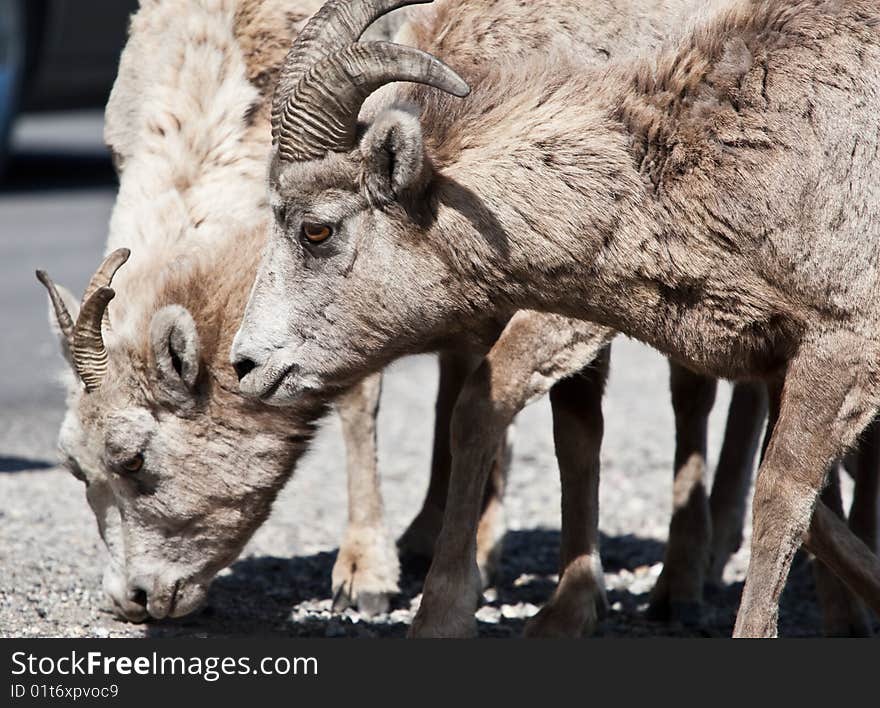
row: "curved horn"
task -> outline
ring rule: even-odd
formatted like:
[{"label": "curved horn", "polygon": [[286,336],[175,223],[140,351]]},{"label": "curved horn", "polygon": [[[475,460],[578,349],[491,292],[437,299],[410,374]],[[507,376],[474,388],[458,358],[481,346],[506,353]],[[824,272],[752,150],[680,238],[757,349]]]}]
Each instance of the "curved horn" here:
[{"label": "curved horn", "polygon": [[309,68],[323,57],[334,53],[357,41],[370,24],[380,17],[403,6],[428,3],[433,0],[328,0],[310,20],[300,33],[289,51],[276,86],[273,102],[271,123],[273,140],[278,138],[279,121],[286,100]]},{"label": "curved horn", "polygon": [[[111,285],[113,278],[120,267],[126,263],[130,256],[130,249],[124,248],[120,248],[115,250],[106,256],[104,260],[92,277],[83,295],[83,302],[86,302],[97,289],[101,287],[108,287]],[[109,312],[105,310],[103,322],[104,328],[109,331],[111,327],[109,316]]]},{"label": "curved horn", "polygon": [[55,312],[59,327],[70,348],[73,346],[74,334],[74,324],[70,314],[54,283],[45,270],[36,270],[36,278],[43,284],[47,291]]},{"label": "curved horn", "polygon": [[55,285],[46,272],[41,270],[36,271],[37,278],[46,288],[55,311],[59,326],[68,344],[76,370],[89,392],[98,388],[106,372],[108,358],[102,335],[102,326],[110,327],[106,309],[116,293],[109,286],[116,272],[130,258],[130,250],[122,247],[109,254],[92,277],[83,297],[83,304],[75,324]]},{"label": "curved horn", "polygon": [[115,291],[110,287],[102,286],[96,289],[83,304],[76,322],[72,352],[77,370],[88,392],[92,392],[99,387],[107,369],[108,357],[102,334],[102,321],[108,305],[115,295]]},{"label": "curved horn", "polygon": [[352,45],[320,61],[308,70],[287,100],[279,117],[278,154],[282,160],[301,161],[318,158],[331,151],[344,153],[355,145],[358,113],[366,98],[373,92],[385,84],[397,81],[407,81],[425,84],[459,97],[468,96],[468,84],[444,63],[427,53],[411,47],[385,42],[374,42]]},{"label": "curved horn", "polygon": [[130,249],[126,248],[119,248],[108,254],[92,277],[87,287],[83,296],[83,302],[87,301],[95,291],[102,287],[108,287],[119,268],[126,263],[130,256]]}]

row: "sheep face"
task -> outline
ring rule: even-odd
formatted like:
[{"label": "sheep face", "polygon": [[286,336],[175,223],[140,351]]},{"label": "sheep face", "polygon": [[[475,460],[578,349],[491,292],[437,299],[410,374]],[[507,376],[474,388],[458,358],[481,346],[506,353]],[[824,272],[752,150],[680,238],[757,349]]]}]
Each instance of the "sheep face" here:
[{"label": "sheep face", "polygon": [[273,501],[305,445],[308,434],[300,436],[290,420],[273,420],[267,409],[257,406],[226,390],[230,382],[208,366],[193,317],[179,304],[158,309],[140,342],[105,332],[107,362],[98,386],[90,390],[80,382],[81,366],[73,365],[75,376],[70,377],[68,407],[58,441],[63,463],[82,481],[109,556],[102,585],[117,614],[131,621],[187,615],[202,603],[213,576],[235,559],[258,526],[266,519]]},{"label": "sheep face", "polygon": [[[312,392],[326,392],[348,386],[413,347],[433,349],[432,332],[446,336],[455,329],[457,294],[450,289],[450,266],[423,238],[434,208],[430,169],[423,160],[418,120],[397,110],[375,124],[357,152],[329,155],[322,160],[304,164],[274,165],[271,200],[275,216],[261,266],[232,349],[232,359],[238,373],[242,393],[275,405],[287,405]],[[398,149],[393,158],[384,148],[389,140],[398,141]],[[409,341],[406,332],[412,332],[419,343]]]}]

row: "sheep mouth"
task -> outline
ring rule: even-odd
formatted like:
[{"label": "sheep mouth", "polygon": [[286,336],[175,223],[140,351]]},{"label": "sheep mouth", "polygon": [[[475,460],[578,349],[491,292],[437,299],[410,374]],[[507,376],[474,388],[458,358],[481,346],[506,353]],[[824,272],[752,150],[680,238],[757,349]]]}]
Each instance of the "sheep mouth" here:
[{"label": "sheep mouth", "polygon": [[262,389],[256,395],[262,402],[268,402],[275,397],[287,379],[298,370],[298,366],[292,363],[282,368],[273,376],[268,376],[264,379]]}]

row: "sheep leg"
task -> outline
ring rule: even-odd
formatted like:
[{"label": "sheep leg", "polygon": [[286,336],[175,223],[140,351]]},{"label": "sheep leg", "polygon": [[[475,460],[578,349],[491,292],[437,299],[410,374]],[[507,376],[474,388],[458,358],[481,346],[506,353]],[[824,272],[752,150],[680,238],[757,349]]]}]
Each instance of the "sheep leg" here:
[{"label": "sheep leg", "polygon": [[853,474],[855,481],[854,493],[849,515],[849,525],[853,532],[876,554],[878,550],[878,520],[880,520],[880,418],[875,418],[860,439],[858,448],[854,457]]},{"label": "sheep leg", "polygon": [[724,568],[732,555],[740,548],[742,542],[748,494],[759,444],[767,415],[767,400],[766,387],[763,383],[741,382],[734,386],[726,424],[725,434],[712,486],[709,502],[712,531],[706,584],[721,588]]},{"label": "sheep leg", "polygon": [[[859,598],[855,597],[829,567],[816,558],[813,564],[813,571],[817,593],[822,611],[823,623],[823,631],[826,636],[871,636],[871,624],[864,607]],[[829,471],[827,483],[820,497],[825,506],[841,519],[845,518],[840,488],[839,473],[839,465],[835,464]]]},{"label": "sheep leg", "polygon": [[805,547],[825,564],[857,595],[873,610],[875,614],[880,615],[880,558],[851,531],[841,518],[820,501],[816,506],[803,541]]},{"label": "sheep leg", "polygon": [[377,469],[376,419],[381,389],[381,373],[367,378],[338,399],[336,409],[341,419],[346,448],[348,480],[348,525],[332,573],[333,609],[339,611],[351,606],[357,606],[360,611],[369,615],[387,612],[390,596],[398,592],[399,564],[392,537],[385,524],[383,505]]},{"label": "sheep leg", "polygon": [[[845,465],[855,479],[855,485],[848,526],[875,554],[877,550],[878,484],[878,456],[880,449],[878,418],[875,418],[861,437],[857,447],[847,458]],[[849,592],[825,564],[817,561],[814,567],[817,589],[822,607],[824,633],[829,636],[870,636],[873,631],[863,603]],[[843,507],[839,489],[839,482],[836,478],[838,471],[834,469],[835,476],[823,492],[823,500],[831,511],[843,519]]]},{"label": "sheep leg", "polygon": [[711,533],[710,517],[705,482],[708,418],[714,402],[717,384],[715,379],[696,374],[670,361],[670,386],[676,429],[675,470],[673,488],[673,511],[661,574],[651,594],[648,616],[654,619],[675,620],[688,625],[699,625],[702,620],[702,601],[703,579],[708,562]]},{"label": "sheep leg", "polygon": [[405,564],[427,567],[433,554],[437,537],[440,531],[447,495],[451,462],[450,439],[450,423],[454,407],[463,383],[479,362],[479,358],[462,352],[446,350],[438,354],[439,376],[438,390],[435,408],[435,423],[429,485],[421,509],[397,542],[398,548]]},{"label": "sheep leg", "polygon": [[525,635],[536,637],[578,636],[592,633],[599,618],[608,611],[599,547],[598,518],[599,503],[600,451],[604,428],[602,400],[609,367],[610,351],[609,345],[599,354],[594,363],[577,374],[557,382],[550,391],[554,422],[554,437],[560,473],[562,497],[562,518],[559,583],[551,599],[527,625]]},{"label": "sheep leg", "polygon": [[[789,571],[792,559],[801,542],[812,537],[808,531],[819,494],[829,467],[870,421],[877,409],[876,392],[870,383],[876,364],[876,354],[865,341],[843,332],[832,332],[813,341],[802,342],[800,351],[789,363],[777,409],[776,423],[757,477],[753,505],[753,527],[750,564],[734,632],[736,637],[767,637],[776,635],[779,597]],[[822,504],[820,522],[831,512]],[[851,541],[867,550],[847,529]],[[837,573],[840,569],[829,563]]]},{"label": "sheep leg", "polygon": [[470,636],[477,632],[474,615],[482,588],[482,580],[478,566],[476,541],[484,491],[505,430],[516,414],[530,401],[546,392],[556,381],[592,360],[611,336],[610,332],[583,324],[585,334],[578,331],[564,318],[521,311],[514,316],[488,355],[468,379],[456,404],[452,422],[453,460],[448,499],[433,561],[426,579],[421,604],[410,631],[410,636]]},{"label": "sheep leg", "polygon": [[[829,636],[864,636],[870,633],[870,622],[865,613],[864,605],[845,586],[842,578],[838,577],[834,569],[817,557],[813,566],[817,594],[823,617],[823,632]],[[829,471],[826,484],[821,494],[819,504],[823,510],[836,514],[838,518],[843,518],[843,509],[839,486],[838,469],[836,463]],[[762,461],[778,417],[782,390],[778,381],[768,386],[769,401],[767,430],[761,452]],[[859,452],[854,452],[851,456],[852,464],[857,464],[860,458]]]},{"label": "sheep leg", "polygon": [[481,512],[477,532],[476,559],[483,589],[494,583],[500,560],[503,547],[503,539],[506,532],[506,521],[504,516],[503,499],[509,470],[512,460],[512,438],[513,420],[505,429],[498,444],[484,492]]},{"label": "sheep leg", "polygon": [[[435,413],[434,441],[429,486],[422,508],[398,541],[398,548],[404,562],[414,571],[429,565],[440,529],[447,496],[451,461],[450,436],[450,423],[454,406],[464,381],[479,363],[481,357],[462,351],[445,351],[438,354],[439,382]],[[503,537],[506,529],[503,512],[503,494],[511,456],[510,444],[506,435],[500,444],[485,492],[478,536],[478,562],[485,587],[490,583],[500,557]]]}]

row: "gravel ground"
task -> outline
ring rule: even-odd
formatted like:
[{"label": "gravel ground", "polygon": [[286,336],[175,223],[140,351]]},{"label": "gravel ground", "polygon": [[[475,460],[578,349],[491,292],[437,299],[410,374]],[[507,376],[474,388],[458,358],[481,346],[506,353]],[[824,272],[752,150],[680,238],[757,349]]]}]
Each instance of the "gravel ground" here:
[{"label": "gravel ground", "polygon": [[[100,118],[86,116],[30,122],[18,135],[27,152],[14,163],[13,181],[0,191],[0,277],[4,337],[0,344],[0,585],[0,636],[192,637],[235,636],[402,636],[418,602],[421,578],[407,572],[390,614],[369,620],[350,610],[340,617],[330,614],[330,572],[344,522],[344,454],[337,420],[329,418],[311,450],[279,498],[272,514],[236,563],[214,582],[206,608],[191,617],[142,625],[123,624],[105,612],[99,586],[104,553],[80,483],[55,465],[55,440],[64,402],[53,376],[62,364],[46,326],[44,295],[32,280],[35,265],[47,266],[61,281],[80,289],[100,254],[113,195],[112,175],[103,156],[93,154],[100,135]],[[673,430],[665,361],[637,343],[620,339],[615,345],[606,409],[601,506],[602,549],[612,610],[597,631],[598,636],[729,636],[749,556],[742,549],[727,567],[725,587],[708,598],[705,627],[700,630],[648,622],[642,614],[659,571],[671,505]],[[553,454],[549,406],[543,400],[523,412],[518,421],[514,463],[506,502],[509,530],[497,586],[488,590],[478,614],[481,635],[519,636],[524,622],[551,593],[558,564],[559,486]],[[380,418],[380,460],[387,514],[394,534],[400,534],[417,510],[427,483],[437,366],[430,356],[399,361],[387,375]],[[798,562],[782,602],[780,633],[785,636],[816,635],[820,629],[809,563]],[[719,448],[730,387],[722,385],[709,435],[713,462]],[[44,184],[37,177],[45,170],[73,176]],[[65,139],[75,151],[55,154],[51,139]]]}]

